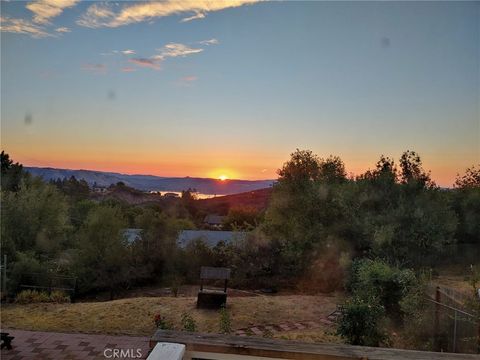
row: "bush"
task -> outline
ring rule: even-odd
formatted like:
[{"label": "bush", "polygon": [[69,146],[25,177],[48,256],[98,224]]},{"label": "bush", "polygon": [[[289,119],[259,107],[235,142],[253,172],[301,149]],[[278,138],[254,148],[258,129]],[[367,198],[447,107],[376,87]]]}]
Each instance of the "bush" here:
[{"label": "bush", "polygon": [[24,290],[19,293],[16,296],[15,302],[20,304],[41,303],[49,303],[47,302],[56,303],[61,303],[70,302],[70,298],[64,293],[60,291],[54,291],[49,294],[43,291],[41,292],[34,290]]},{"label": "bush", "polygon": [[182,316],[181,321],[182,327],[184,331],[195,332],[197,331],[197,326],[195,321],[191,316],[191,315],[187,313],[183,313]]},{"label": "bush", "polygon": [[232,327],[230,315],[227,309],[223,306],[220,310],[220,320],[219,329],[220,333],[225,334],[230,334],[232,331]]},{"label": "bush", "polygon": [[33,290],[24,290],[20,292],[16,295],[15,303],[25,304],[38,303],[45,302],[49,302],[49,295],[45,292],[40,292]]},{"label": "bush", "polygon": [[26,277],[33,279],[36,285],[40,286],[48,282],[48,269],[46,264],[42,263],[36,258],[32,252],[17,252],[17,257],[11,269],[11,273],[8,279],[7,285],[8,283],[9,292],[14,293],[18,291],[21,284],[25,283]]},{"label": "bush", "polygon": [[154,322],[156,327],[163,330],[173,330],[173,324],[169,321],[164,318],[159,314],[156,314],[154,318]]},{"label": "bush", "polygon": [[382,322],[384,318],[385,312],[383,308],[375,298],[368,301],[359,297],[353,297],[345,302],[342,309],[342,313],[336,333],[346,340],[349,344],[367,346],[378,346],[384,344],[388,341],[388,336],[383,330]]},{"label": "bush", "polygon": [[55,303],[65,303],[70,302],[70,297],[63,292],[61,291],[55,290],[51,292],[49,296],[49,301]]},{"label": "bush", "polygon": [[355,295],[364,299],[374,298],[378,299],[380,304],[384,307],[388,315],[392,316],[396,320],[400,320],[402,315],[400,303],[409,291],[417,282],[414,272],[410,270],[393,267],[381,260],[362,259],[354,261],[352,265],[350,278],[347,284],[347,288]]}]

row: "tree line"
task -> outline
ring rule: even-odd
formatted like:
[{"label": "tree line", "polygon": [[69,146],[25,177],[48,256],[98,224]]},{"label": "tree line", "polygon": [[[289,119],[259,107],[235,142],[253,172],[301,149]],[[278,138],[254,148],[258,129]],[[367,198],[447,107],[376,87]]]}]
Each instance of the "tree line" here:
[{"label": "tree line", "polygon": [[[77,276],[79,293],[109,290],[113,298],[116,291],[137,285],[161,281],[167,283],[196,281],[201,265],[227,266],[233,269],[233,285],[243,287],[277,287],[302,285],[304,289],[328,291],[342,287],[352,258],[381,259],[391,266],[419,268],[425,265],[425,259],[445,256],[449,246],[458,243],[480,244],[480,169],[473,167],[457,178],[453,189],[443,189],[437,186],[426,171],[418,154],[412,151],[404,152],[397,163],[389,157],[381,156],[374,168],[356,177],[348,177],[343,161],[338,157],[320,158],[309,150],[296,150],[280,169],[267,210],[256,214],[250,209],[231,209],[227,218],[229,229],[243,228],[251,232],[248,241],[239,245],[220,244],[213,249],[198,241],[182,249],[177,247],[176,240],[179,230],[195,228],[199,211],[190,191],[167,206],[159,204],[133,205],[114,199],[99,201],[91,198],[87,182],[73,178],[47,182],[28,174],[5,153],[1,153],[2,197],[1,249],[3,254],[7,254],[12,272],[9,285],[14,292],[22,273],[62,274]],[[130,244],[121,233],[124,228],[143,228],[141,240]]]}]

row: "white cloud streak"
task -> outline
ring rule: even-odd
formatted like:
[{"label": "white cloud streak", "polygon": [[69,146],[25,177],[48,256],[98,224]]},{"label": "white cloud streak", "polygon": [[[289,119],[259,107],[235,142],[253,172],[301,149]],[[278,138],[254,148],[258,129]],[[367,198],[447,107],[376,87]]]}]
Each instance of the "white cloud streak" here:
[{"label": "white cloud streak", "polygon": [[40,24],[49,24],[51,19],[61,14],[64,9],[72,7],[76,5],[80,0],[38,0],[30,3],[26,5],[26,8],[34,13],[33,18],[33,22]]},{"label": "white cloud streak", "polygon": [[205,13],[199,12],[195,14],[195,15],[181,19],[180,21],[181,23],[188,22],[193,20],[202,19],[206,17]]},{"label": "white cloud streak", "polygon": [[69,28],[65,27],[58,27],[60,28],[56,28],[55,31],[61,33],[67,33],[72,31]]},{"label": "white cloud streak", "polygon": [[197,43],[204,45],[215,45],[219,44],[219,41],[217,39],[213,38],[212,39],[200,41]]},{"label": "white cloud streak", "polygon": [[42,38],[52,36],[54,35],[50,34],[41,27],[27,20],[14,18],[11,18],[7,16],[2,16],[0,19],[0,31],[13,33],[24,34],[29,35],[35,38]]},{"label": "white cloud streak", "polygon": [[92,28],[105,27],[117,27],[139,22],[148,21],[157,18],[187,13],[195,13],[189,18],[183,18],[184,22],[205,17],[206,13],[225,9],[238,7],[247,4],[253,4],[260,0],[185,0],[181,1],[175,0],[166,0],[161,2],[151,1],[120,6],[119,11],[108,3],[91,5],[87,10],[77,21],[79,25]]},{"label": "white cloud streak", "polygon": [[177,43],[170,43],[157,50],[160,53],[151,57],[156,60],[161,61],[169,57],[183,57],[194,54],[202,52],[204,50],[201,48],[193,48],[183,44]]}]

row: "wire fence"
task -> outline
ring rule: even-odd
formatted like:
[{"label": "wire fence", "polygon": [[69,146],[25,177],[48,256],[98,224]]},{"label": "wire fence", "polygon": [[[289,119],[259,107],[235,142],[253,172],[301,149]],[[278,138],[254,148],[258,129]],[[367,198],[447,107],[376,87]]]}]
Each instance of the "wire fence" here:
[{"label": "wire fence", "polygon": [[432,338],[431,345],[431,350],[436,351],[459,353],[480,353],[480,321],[478,317],[466,308],[465,304],[466,300],[466,296],[451,289],[451,291],[444,291],[449,288],[438,287],[436,287],[434,296],[429,295],[428,300],[429,304],[425,317],[431,319],[432,324],[431,333]]},{"label": "wire fence", "polygon": [[25,290],[29,289],[30,290],[45,291],[49,292],[54,291],[60,291],[64,292],[68,295],[73,299],[75,295],[76,285],[77,280],[76,277],[58,275],[38,273],[22,273],[20,279],[18,289],[17,291]]}]

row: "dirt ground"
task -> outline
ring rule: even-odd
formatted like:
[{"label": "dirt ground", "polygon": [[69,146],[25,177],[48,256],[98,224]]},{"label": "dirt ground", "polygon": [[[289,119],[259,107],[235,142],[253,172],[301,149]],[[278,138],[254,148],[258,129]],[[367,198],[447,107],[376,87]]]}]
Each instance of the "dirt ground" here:
[{"label": "dirt ground", "polygon": [[[218,332],[220,319],[219,312],[214,310],[196,310],[196,297],[188,296],[177,297],[167,296],[161,297],[146,297],[132,298],[110,301],[63,304],[30,304],[26,305],[10,304],[2,306],[2,328],[45,331],[98,333],[116,335],[118,334],[144,336],[151,336],[155,330],[153,319],[156,314],[160,314],[167,320],[172,322],[176,329],[181,329],[181,315],[187,311],[195,320],[200,332]],[[227,307],[230,314],[233,329],[239,329],[251,326],[260,325],[278,324],[284,322],[316,320],[326,317],[335,310],[337,303],[341,301],[341,295],[265,295],[255,294],[255,296],[235,296],[229,297]],[[331,330],[327,328],[323,329],[304,331],[311,334],[310,339],[315,339],[315,335],[325,338],[325,333]],[[291,334],[287,332],[277,336],[303,339],[301,332],[296,331]]]}]

